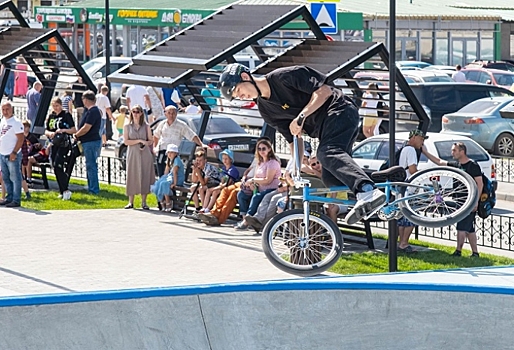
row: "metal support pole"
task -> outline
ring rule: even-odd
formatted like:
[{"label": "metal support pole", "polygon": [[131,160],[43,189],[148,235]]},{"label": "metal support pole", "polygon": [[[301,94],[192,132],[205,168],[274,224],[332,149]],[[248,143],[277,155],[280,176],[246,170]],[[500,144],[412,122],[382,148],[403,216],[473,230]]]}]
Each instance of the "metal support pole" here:
[{"label": "metal support pole", "polygon": [[[110,65],[111,49],[110,26],[109,2],[110,0],[105,0],[105,32],[104,37],[105,59],[106,64],[105,69],[105,82],[109,90],[108,97],[110,101],[110,83],[107,78],[110,74]],[[113,44],[115,41],[113,39]]]},{"label": "metal support pole", "polygon": [[[389,159],[395,159],[396,148],[395,145],[395,136],[396,108],[395,104],[396,88],[396,30],[396,0],[390,0],[389,31],[389,49],[390,53],[389,62],[389,96],[392,96],[389,100]],[[397,239],[398,233],[397,220],[391,220],[388,224],[388,245],[389,271],[393,272],[397,271]]]}]

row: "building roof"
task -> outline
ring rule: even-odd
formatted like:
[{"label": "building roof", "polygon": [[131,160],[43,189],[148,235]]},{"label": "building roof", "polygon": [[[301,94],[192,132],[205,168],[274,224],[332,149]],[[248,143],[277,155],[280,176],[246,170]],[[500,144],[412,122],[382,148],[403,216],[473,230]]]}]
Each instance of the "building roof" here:
[{"label": "building roof", "polygon": [[[497,20],[514,21],[514,3],[510,0],[496,0],[489,5],[483,3],[478,6],[475,0],[404,0],[396,2],[397,19],[444,20],[470,20]],[[389,0],[353,0],[337,2],[339,11],[363,13],[366,18],[385,19],[389,17]],[[231,0],[147,0],[144,8],[163,9],[180,9],[215,10],[235,2]],[[309,5],[309,1],[305,0],[244,0],[240,4],[261,5]],[[110,8],[141,8],[141,0],[110,0]],[[106,0],[85,0],[74,3],[71,7],[104,7]]]}]

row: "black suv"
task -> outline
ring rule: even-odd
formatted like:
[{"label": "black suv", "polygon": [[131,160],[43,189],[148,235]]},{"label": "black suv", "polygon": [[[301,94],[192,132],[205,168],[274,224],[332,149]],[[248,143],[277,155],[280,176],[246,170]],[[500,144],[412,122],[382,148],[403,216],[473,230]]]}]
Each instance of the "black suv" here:
[{"label": "black suv", "polygon": [[481,98],[503,96],[514,96],[514,92],[508,90],[501,87],[484,84],[464,83],[451,83],[445,82],[443,83],[428,83],[410,84],[411,88],[422,105],[426,106],[430,110],[431,122],[428,131],[433,132],[439,132],[442,128],[441,123],[443,114],[455,112],[466,105]]}]

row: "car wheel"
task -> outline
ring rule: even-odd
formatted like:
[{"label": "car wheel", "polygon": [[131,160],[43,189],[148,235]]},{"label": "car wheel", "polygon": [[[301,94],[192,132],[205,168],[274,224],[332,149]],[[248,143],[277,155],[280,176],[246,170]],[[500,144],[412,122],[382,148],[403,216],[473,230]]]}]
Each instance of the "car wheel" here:
[{"label": "car wheel", "polygon": [[495,152],[493,152],[497,155],[503,156],[512,157],[514,156],[514,136],[510,134],[506,133],[502,133],[497,139],[495,143]]}]

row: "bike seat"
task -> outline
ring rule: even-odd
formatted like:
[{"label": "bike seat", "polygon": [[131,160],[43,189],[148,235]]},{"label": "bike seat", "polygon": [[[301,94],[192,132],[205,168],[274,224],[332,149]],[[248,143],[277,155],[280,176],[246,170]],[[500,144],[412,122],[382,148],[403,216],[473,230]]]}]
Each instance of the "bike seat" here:
[{"label": "bike seat", "polygon": [[373,172],[371,175],[371,179],[376,182],[383,182],[387,181],[396,182],[401,182],[405,181],[406,177],[406,172],[404,168],[400,166],[394,166],[387,169],[380,171]]}]

